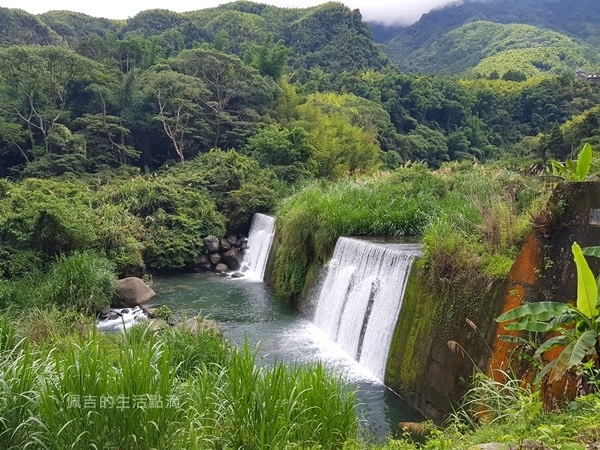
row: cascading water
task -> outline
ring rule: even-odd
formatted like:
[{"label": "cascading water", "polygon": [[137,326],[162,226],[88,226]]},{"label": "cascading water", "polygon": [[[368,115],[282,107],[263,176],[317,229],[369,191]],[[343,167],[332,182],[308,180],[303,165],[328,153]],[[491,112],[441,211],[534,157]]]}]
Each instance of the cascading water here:
[{"label": "cascading water", "polygon": [[380,380],[384,378],[387,359],[394,331],[400,312],[407,280],[413,260],[420,255],[421,246],[417,244],[400,244],[378,243],[356,238],[340,237],[337,242],[332,259],[329,264],[327,275],[320,291],[315,314],[314,323],[345,351]]},{"label": "cascading water", "polygon": [[242,264],[242,271],[247,276],[258,278],[263,280],[268,258],[273,241],[275,230],[275,218],[261,213],[254,213],[248,238],[248,248],[245,254]]}]

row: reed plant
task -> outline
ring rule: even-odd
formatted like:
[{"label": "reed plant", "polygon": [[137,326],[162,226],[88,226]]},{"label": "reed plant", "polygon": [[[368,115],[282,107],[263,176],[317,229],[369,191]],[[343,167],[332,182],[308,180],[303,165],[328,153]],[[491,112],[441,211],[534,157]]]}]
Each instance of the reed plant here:
[{"label": "reed plant", "polygon": [[31,445],[35,445],[41,441],[42,431],[42,425],[37,415],[37,409],[39,394],[36,384],[38,377],[46,363],[45,358],[41,358],[28,348],[17,348],[9,352],[5,351],[0,354],[0,447],[4,450],[21,450]]}]

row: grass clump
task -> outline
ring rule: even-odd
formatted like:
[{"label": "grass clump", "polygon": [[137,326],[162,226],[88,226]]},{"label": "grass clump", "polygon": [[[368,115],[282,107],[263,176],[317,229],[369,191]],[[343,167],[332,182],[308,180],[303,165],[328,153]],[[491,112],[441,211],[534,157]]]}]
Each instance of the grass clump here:
[{"label": "grass clump", "polygon": [[512,448],[583,450],[590,448],[596,448],[600,434],[600,396],[596,394],[580,397],[568,405],[561,411],[548,413],[543,410],[539,391],[534,391],[519,379],[512,377],[505,373],[497,373],[499,381],[482,373],[475,375],[472,389],[467,393],[458,409],[448,420],[444,428],[435,430],[429,434],[423,442],[417,442],[407,435],[403,439],[393,440],[383,446],[372,447],[385,450],[437,450],[444,449],[469,450],[480,444],[495,442]]},{"label": "grass clump", "polygon": [[43,294],[49,303],[68,309],[72,309],[90,314],[109,306],[114,296],[116,275],[113,264],[108,260],[88,251],[76,252],[68,256],[58,256],[55,266],[46,277],[42,290]]},{"label": "grass clump", "polygon": [[114,265],[106,258],[90,251],[77,251],[68,256],[62,255],[56,258],[55,264],[44,274],[36,272],[14,280],[0,280],[0,307],[5,308],[11,308],[15,311],[38,307],[50,310],[57,308],[62,311],[73,311],[90,314],[110,305],[115,292],[116,275]]}]

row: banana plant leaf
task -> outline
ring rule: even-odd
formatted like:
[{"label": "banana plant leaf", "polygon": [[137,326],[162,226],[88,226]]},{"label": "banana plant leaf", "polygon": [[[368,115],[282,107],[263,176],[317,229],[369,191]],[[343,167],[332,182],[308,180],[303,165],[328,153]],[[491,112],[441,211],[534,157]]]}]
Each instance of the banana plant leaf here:
[{"label": "banana plant leaf", "polygon": [[583,255],[588,256],[592,256],[600,258],[600,246],[595,246],[593,247],[588,247],[582,248],[582,251]]},{"label": "banana plant leaf", "polygon": [[564,345],[568,344],[570,340],[568,336],[564,336],[556,336],[546,341],[540,345],[534,354],[534,358],[538,358],[544,353],[558,346]]},{"label": "banana plant leaf", "polygon": [[592,159],[592,147],[588,142],[583,148],[578,156],[576,171],[579,181],[584,181],[588,174],[590,170]]},{"label": "banana plant leaf", "polygon": [[558,302],[537,302],[535,303],[531,303],[525,304],[507,312],[496,318],[496,322],[503,322],[516,319],[519,319],[526,316],[530,316],[535,319],[539,316],[546,317],[550,314],[556,315],[566,311],[569,307],[567,304]]},{"label": "banana plant leaf", "polygon": [[572,250],[577,269],[577,309],[587,316],[589,318],[596,318],[598,315],[598,311],[596,307],[598,300],[598,285],[594,276],[583,254],[581,247],[576,242],[573,243]]}]

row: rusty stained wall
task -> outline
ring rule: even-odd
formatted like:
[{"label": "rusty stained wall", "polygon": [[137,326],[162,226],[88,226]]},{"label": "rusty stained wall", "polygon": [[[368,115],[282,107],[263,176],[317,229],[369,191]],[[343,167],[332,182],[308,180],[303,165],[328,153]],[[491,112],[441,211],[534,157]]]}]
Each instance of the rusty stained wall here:
[{"label": "rusty stained wall", "polygon": [[[590,209],[600,209],[600,182],[562,183],[556,187],[549,205],[550,214],[536,224],[527,239],[505,282],[482,287],[479,295],[466,297],[459,284],[440,290],[428,285],[419,267],[413,268],[388,360],[386,383],[427,417],[440,422],[469,387],[465,381],[473,372],[475,363],[482,371],[498,368],[506,369],[514,344],[508,344],[498,338],[498,334],[509,334],[496,324],[494,319],[500,314],[528,302],[549,300],[567,302],[576,299],[576,271],[571,252],[572,243],[576,241],[582,246],[600,246],[600,226],[590,225]],[[451,352],[447,345],[448,339],[458,342],[465,351],[464,355]],[[595,274],[600,273],[600,259],[592,258],[588,260]],[[464,324],[467,317],[479,326],[479,333]]]}]

